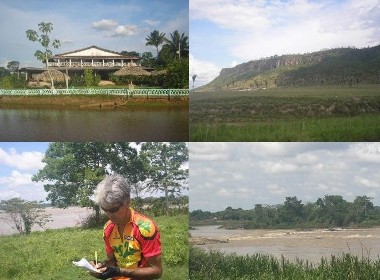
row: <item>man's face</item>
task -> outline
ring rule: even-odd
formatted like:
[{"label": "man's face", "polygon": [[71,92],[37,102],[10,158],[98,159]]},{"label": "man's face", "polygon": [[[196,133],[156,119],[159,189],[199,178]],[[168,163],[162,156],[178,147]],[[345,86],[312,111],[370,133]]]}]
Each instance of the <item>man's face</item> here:
[{"label": "man's face", "polygon": [[125,220],[128,214],[129,204],[130,203],[126,202],[120,205],[116,205],[110,208],[108,208],[106,209],[102,207],[102,209],[107,215],[112,222],[112,223],[119,224],[120,224],[126,221]]}]

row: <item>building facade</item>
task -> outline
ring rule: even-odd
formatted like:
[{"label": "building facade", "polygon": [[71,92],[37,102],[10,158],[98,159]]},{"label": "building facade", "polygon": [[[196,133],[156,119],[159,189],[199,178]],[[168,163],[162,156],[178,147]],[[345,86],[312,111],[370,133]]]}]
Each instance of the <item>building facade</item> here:
[{"label": "building facade", "polygon": [[[95,46],[90,46],[90,47],[55,55],[48,61],[48,67],[51,69],[55,69],[68,74],[69,76],[78,75],[82,76],[85,69],[92,69],[95,74],[100,76],[104,80],[108,80],[110,74],[124,67],[131,66],[141,66],[140,59],[139,57],[129,56],[123,55],[117,52],[112,51]],[[33,79],[33,76],[46,70],[46,68],[25,67],[20,69],[21,72],[25,72],[27,80]]]}]

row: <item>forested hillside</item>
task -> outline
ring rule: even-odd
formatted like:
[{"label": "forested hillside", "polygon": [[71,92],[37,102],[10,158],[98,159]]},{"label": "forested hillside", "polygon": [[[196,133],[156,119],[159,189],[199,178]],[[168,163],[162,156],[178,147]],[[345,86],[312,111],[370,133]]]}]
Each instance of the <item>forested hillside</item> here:
[{"label": "forested hillside", "polygon": [[353,202],[345,201],[342,196],[336,195],[327,195],[314,202],[309,202],[305,204],[296,197],[286,197],[284,204],[270,205],[256,204],[252,210],[244,210],[240,208],[236,209],[229,207],[224,210],[213,213],[208,211],[197,210],[190,213],[190,225],[215,224],[219,224],[223,225],[227,228],[243,228],[247,229],[264,228],[298,228],[339,227],[364,227],[380,225],[380,208],[373,205],[370,198],[366,196],[357,196]]},{"label": "forested hillside", "polygon": [[380,45],[377,46],[359,49],[349,47],[324,50],[312,53],[274,56],[244,63],[231,68],[226,68],[222,69],[220,75],[208,84],[197,89],[197,91],[232,90],[237,90],[260,89],[271,87],[286,87],[307,86],[329,84],[350,87],[358,86],[362,83],[380,83]]}]

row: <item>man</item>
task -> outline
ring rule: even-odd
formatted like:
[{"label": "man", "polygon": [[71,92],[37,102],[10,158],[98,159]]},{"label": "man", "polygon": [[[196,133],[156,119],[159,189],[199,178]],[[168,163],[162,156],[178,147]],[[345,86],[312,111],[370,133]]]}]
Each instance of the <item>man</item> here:
[{"label": "man", "polygon": [[126,180],[119,175],[111,175],[102,180],[97,187],[94,193],[94,200],[108,216],[110,220],[105,224],[103,235],[107,257],[105,261],[94,265],[101,273],[90,273],[95,277],[101,279],[155,279],[160,278],[162,272],[160,235],[156,224],[149,218],[133,210],[130,206],[130,187]]}]

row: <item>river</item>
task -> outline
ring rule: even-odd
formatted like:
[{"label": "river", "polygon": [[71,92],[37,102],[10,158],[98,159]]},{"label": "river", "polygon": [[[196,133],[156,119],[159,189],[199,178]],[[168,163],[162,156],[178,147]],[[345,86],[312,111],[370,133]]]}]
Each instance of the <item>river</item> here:
[{"label": "river", "polygon": [[307,260],[313,263],[318,263],[322,257],[328,258],[332,255],[340,256],[343,253],[350,253],[354,255],[368,257],[372,259],[378,259],[380,252],[380,228],[360,229],[335,229],[334,231],[325,229],[320,229],[307,231],[285,230],[234,230],[218,229],[218,226],[202,226],[190,231],[192,237],[226,240],[228,239],[228,243],[213,242],[202,245],[196,245],[202,248],[219,250],[228,253],[235,253],[239,255],[270,254],[278,258],[284,257],[293,261],[297,258]]},{"label": "river", "polygon": [[[40,231],[46,229],[56,229],[70,227],[74,227],[79,226],[82,221],[89,215],[93,213],[93,210],[89,208],[71,207],[64,209],[58,208],[49,207],[45,208],[45,214],[51,214],[51,221],[42,228],[38,226],[33,226],[32,231]],[[18,233],[13,224],[8,218],[7,214],[0,212],[0,235],[8,235]]]},{"label": "river", "polygon": [[158,108],[147,108],[142,106],[141,108],[136,108],[125,110],[114,110],[110,109],[104,110],[72,110],[64,109],[60,110],[40,109],[0,109],[0,141],[116,141],[188,141],[189,134],[188,125],[189,117],[188,110],[181,108],[172,108],[168,107]]}]

